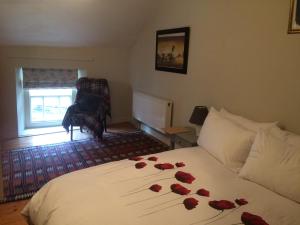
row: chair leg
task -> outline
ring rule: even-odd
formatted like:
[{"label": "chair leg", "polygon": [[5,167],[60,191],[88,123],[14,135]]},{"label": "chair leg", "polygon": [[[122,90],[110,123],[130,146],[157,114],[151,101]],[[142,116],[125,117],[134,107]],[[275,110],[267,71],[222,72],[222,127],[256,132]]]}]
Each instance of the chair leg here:
[{"label": "chair leg", "polygon": [[101,128],[97,136],[98,137],[98,141],[101,141],[99,142],[103,141],[103,133],[104,129],[102,128]]},{"label": "chair leg", "polygon": [[106,116],[103,121],[104,131],[107,132],[107,125]]},{"label": "chair leg", "polygon": [[80,132],[83,133],[83,129],[81,125],[80,128]]},{"label": "chair leg", "polygon": [[73,125],[71,125],[71,132],[70,130],[71,141],[73,141]]}]

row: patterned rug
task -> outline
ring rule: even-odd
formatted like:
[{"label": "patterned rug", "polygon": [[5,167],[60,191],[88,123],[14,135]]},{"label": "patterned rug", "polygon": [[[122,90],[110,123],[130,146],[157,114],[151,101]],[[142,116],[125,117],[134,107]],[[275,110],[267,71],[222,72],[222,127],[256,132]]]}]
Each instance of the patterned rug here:
[{"label": "patterned rug", "polygon": [[109,162],[127,158],[133,156],[151,154],[169,150],[168,146],[160,141],[140,131],[127,133],[104,133],[104,139],[101,143],[91,139],[64,143],[18,149],[6,151],[1,154],[2,169],[3,189],[4,196],[0,203],[25,199],[29,198],[46,183],[50,180],[54,178],[73,171]]}]

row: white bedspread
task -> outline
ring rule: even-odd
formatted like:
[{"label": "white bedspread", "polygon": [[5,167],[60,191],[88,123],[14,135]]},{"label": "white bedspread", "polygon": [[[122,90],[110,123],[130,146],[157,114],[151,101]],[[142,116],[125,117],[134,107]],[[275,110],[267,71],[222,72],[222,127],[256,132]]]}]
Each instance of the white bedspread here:
[{"label": "white bedspread", "polygon": [[[35,194],[22,213],[35,225],[171,225],[211,224],[222,225],[229,225],[241,223],[241,213],[246,212],[261,216],[268,224],[277,225],[300,225],[300,205],[254,183],[239,178],[237,174],[225,168],[208,153],[199,147],[185,148],[157,154],[158,161],[154,162],[146,160],[147,166],[141,169],[135,169],[135,161],[125,160],[106,164],[74,172],[55,179],[44,186],[39,192]],[[221,211],[208,206],[208,202],[212,200],[228,200],[233,202],[238,198],[245,198],[250,203],[234,209]],[[178,181],[174,177],[175,172],[179,170],[190,173],[196,178],[192,184],[184,184]],[[161,172],[152,165],[156,163],[175,163],[184,162],[187,166]],[[179,183],[192,191],[189,196],[181,196],[170,192],[170,186],[174,183]],[[186,197],[193,197],[199,201],[197,207],[191,210],[187,210],[182,203]],[[210,197],[205,197],[194,194],[199,188],[204,188],[210,191]],[[159,184],[163,187],[159,193],[146,189],[153,184]]]}]

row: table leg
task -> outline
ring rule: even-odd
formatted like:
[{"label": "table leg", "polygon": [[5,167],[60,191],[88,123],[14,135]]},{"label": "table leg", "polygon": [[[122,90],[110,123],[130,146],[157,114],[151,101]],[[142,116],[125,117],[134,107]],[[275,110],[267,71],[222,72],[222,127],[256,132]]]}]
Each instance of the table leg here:
[{"label": "table leg", "polygon": [[170,137],[170,145],[171,149],[175,149],[175,136],[173,133]]}]

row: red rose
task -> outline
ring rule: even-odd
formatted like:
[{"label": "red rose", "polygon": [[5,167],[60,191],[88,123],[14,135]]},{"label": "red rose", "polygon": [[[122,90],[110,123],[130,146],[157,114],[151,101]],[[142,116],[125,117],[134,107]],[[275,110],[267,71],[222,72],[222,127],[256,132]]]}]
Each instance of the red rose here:
[{"label": "red rose", "polygon": [[157,184],[153,184],[155,185],[152,185],[149,189],[155,192],[159,192],[162,188],[163,187]]},{"label": "red rose", "polygon": [[190,173],[186,173],[181,171],[178,171],[177,173],[176,171],[175,178],[178,180],[184,183],[188,183],[190,184],[195,180],[195,176],[194,178]]},{"label": "red rose", "polygon": [[205,189],[199,189],[196,193],[201,196],[209,197],[210,196],[210,192]]},{"label": "red rose", "polygon": [[160,164],[155,164],[154,167],[161,170],[173,169],[174,167],[174,165],[169,163],[164,163]]},{"label": "red rose", "polygon": [[252,214],[247,212],[243,212],[241,216],[241,222],[242,220],[243,224],[248,225],[268,225],[268,223],[262,219],[262,217],[255,215]]},{"label": "red rose", "polygon": [[179,168],[180,167],[184,167],[186,165],[182,162],[178,162],[174,165],[177,165],[175,166]]},{"label": "red rose", "polygon": [[173,192],[180,195],[186,195],[190,193],[192,191],[179,184],[172,184],[170,187],[172,191]]},{"label": "red rose", "polygon": [[140,163],[136,163],[135,166],[136,169],[140,169],[144,168],[147,164],[144,162],[138,162]]},{"label": "red rose", "polygon": [[198,205],[198,200],[197,200],[194,198],[186,198],[183,202],[184,205],[187,210],[190,210],[194,208]]},{"label": "red rose", "polygon": [[235,204],[232,202],[225,200],[221,200],[219,201],[209,201],[209,206],[210,206],[215,209],[220,210],[232,209],[235,208]]},{"label": "red rose", "polygon": [[246,199],[240,198],[242,199],[237,199],[235,200],[236,204],[238,204],[240,206],[248,204],[248,201],[244,200]]},{"label": "red rose", "polygon": [[149,157],[148,160],[151,161],[157,161],[159,159],[157,157],[153,156],[151,157]]},{"label": "red rose", "polygon": [[129,160],[135,161],[139,161],[143,159],[143,157],[137,156],[133,156],[135,157],[130,157]]}]

